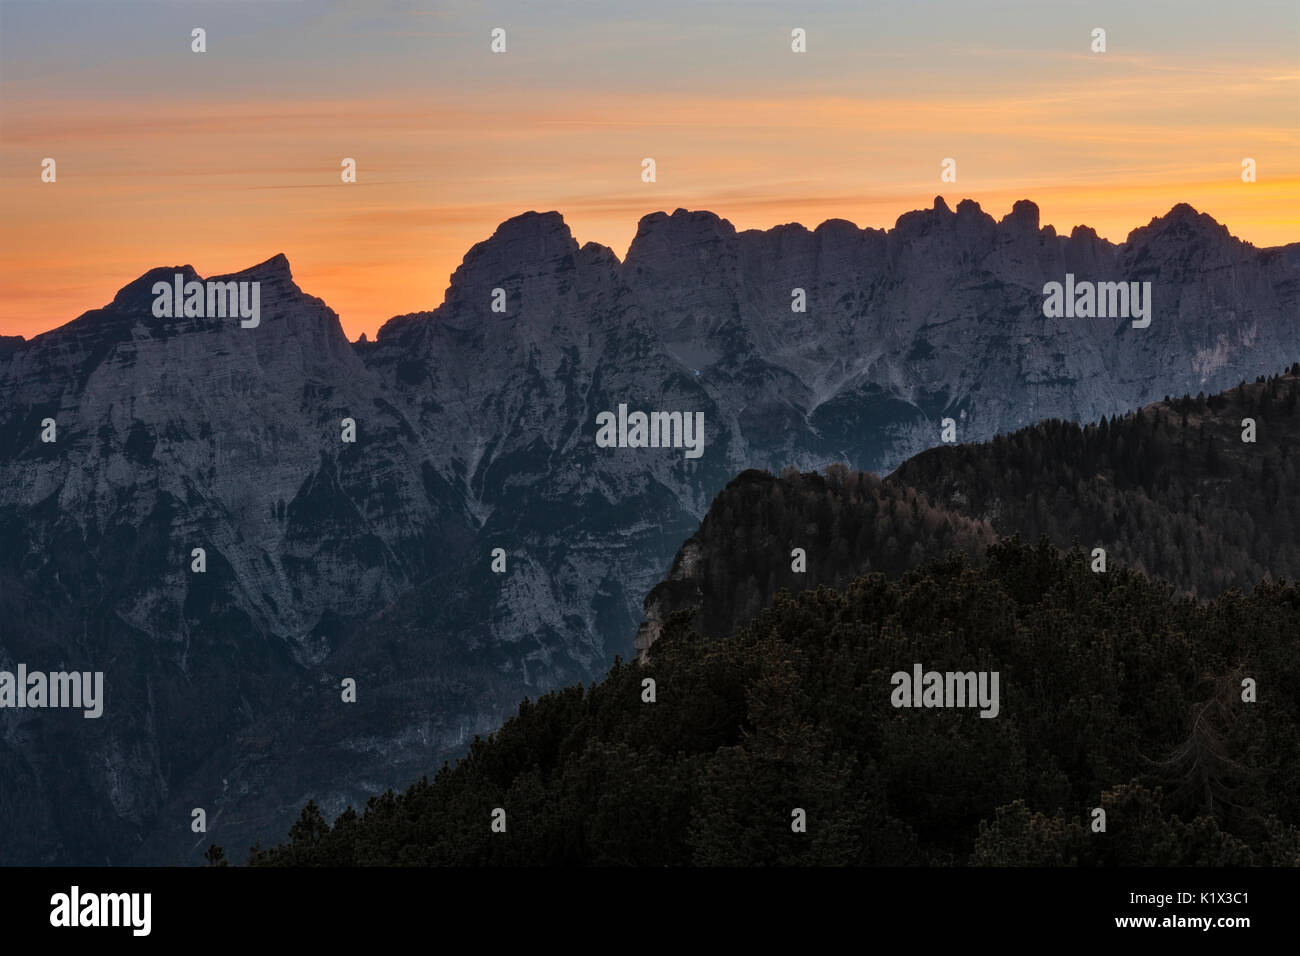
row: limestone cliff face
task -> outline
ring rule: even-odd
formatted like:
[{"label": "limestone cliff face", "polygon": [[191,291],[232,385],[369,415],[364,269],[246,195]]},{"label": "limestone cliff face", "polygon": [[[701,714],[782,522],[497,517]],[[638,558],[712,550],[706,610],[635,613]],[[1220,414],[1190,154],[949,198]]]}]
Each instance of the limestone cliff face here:
[{"label": "limestone cliff face", "polygon": [[[960,441],[984,438],[1048,416],[1094,420],[1172,393],[1216,391],[1300,359],[1300,246],[1258,251],[1182,205],[1113,246],[1082,226],[1066,237],[1041,228],[1032,202],[996,222],[972,202],[936,203],[881,232],[842,221],[741,232],[710,212],[647,215],[624,260],[597,244],[578,245],[557,213],[524,213],[468,252],[439,309],[390,319],[374,342],[347,343],[334,312],[296,286],[283,255],[223,279],[261,282],[261,324],[246,330],[236,318],[154,318],[151,285],[190,267],[157,268],[128,285],[110,304],[32,340],[0,339],[0,611],[0,662],[104,670],[109,701],[99,722],[54,712],[0,711],[0,862],[194,860],[210,838],[238,853],[255,837],[279,834],[302,801],[315,796],[329,813],[432,768],[511,712],[523,695],[598,676],[615,654],[631,653],[643,600],[730,477],[747,468],[819,468],[834,460],[881,472],[939,441],[939,419],[955,418]],[[1041,287],[1069,272],[1088,280],[1152,281],[1154,318],[1143,331],[1123,319],[1044,319]],[[595,415],[623,403],[633,410],[704,412],[704,456],[688,460],[681,449],[597,448]],[[201,840],[188,832],[190,807],[222,820]],[[358,703],[341,704],[339,682],[358,679]],[[207,550],[208,572],[189,570],[194,547]],[[505,549],[508,572],[492,574],[490,551]],[[43,419],[57,421],[58,442],[40,442]],[[342,419],[356,420],[357,442],[341,442]],[[793,289],[804,289],[807,312],[791,312]],[[491,311],[495,289],[505,290],[506,313]]]},{"label": "limestone cliff face", "polygon": [[[10,613],[0,639],[0,664],[105,671],[105,716],[92,722],[60,711],[0,710],[0,805],[12,808],[0,861],[125,861],[155,829],[189,835],[169,814],[204,806],[212,820],[244,782],[233,763],[198,787],[190,781],[242,732],[296,700],[331,655],[343,622],[363,621],[430,576],[434,550],[455,553],[478,528],[456,490],[425,465],[403,412],[383,402],[381,384],[356,355],[331,309],[298,289],[282,256],[225,279],[260,282],[260,325],[245,330],[237,318],[156,318],[152,311],[154,282],[198,278],[190,267],[156,269],[124,288],[112,303],[11,351],[0,360],[0,579]],[[290,780],[272,797],[272,807],[302,796]],[[345,417],[357,420],[357,442],[341,441]],[[42,420],[55,420],[56,442],[41,442]],[[196,548],[206,552],[206,573],[190,570]],[[35,612],[55,608],[62,619],[52,623]]]}]

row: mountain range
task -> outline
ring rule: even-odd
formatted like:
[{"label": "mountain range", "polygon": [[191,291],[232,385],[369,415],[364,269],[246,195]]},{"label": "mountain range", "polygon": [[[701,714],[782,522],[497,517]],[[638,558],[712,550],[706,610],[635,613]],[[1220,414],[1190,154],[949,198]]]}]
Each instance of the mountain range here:
[{"label": "mountain range", "polygon": [[[932,209],[904,214],[891,230],[860,229],[842,220],[740,232],[711,212],[646,215],[624,259],[594,242],[579,246],[557,213],[524,213],[467,252],[438,309],[391,318],[374,341],[347,342],[335,312],[296,286],[284,255],[216,280],[260,283],[261,320],[153,315],[154,283],[201,280],[190,266],[155,268],[124,287],[111,303],[31,340],[0,338],[0,666],[105,672],[105,713],[0,710],[0,863],[195,863],[211,840],[232,848],[279,835],[309,798],[331,815],[463,753],[474,735],[497,728],[525,696],[596,678],[632,649],[646,598],[730,479],[747,468],[812,470],[836,462],[884,474],[941,441],[943,419],[952,419],[958,443],[980,442],[1045,419],[1092,423],[1176,394],[1219,392],[1300,359],[1300,244],[1260,251],[1183,204],[1114,245],[1083,226],[1061,237],[1024,200],[999,222],[967,199],[952,210],[939,198]],[[1045,318],[1042,287],[1070,274],[1095,281],[1152,282],[1153,320]],[[704,413],[705,449],[698,460],[675,448],[597,447],[596,416],[620,408]],[[949,532],[977,547],[997,527],[988,483],[958,483],[962,447],[916,458],[917,491],[934,503],[966,499]],[[195,808],[206,812],[206,833],[191,829]],[[355,703],[340,689],[355,680]]]}]

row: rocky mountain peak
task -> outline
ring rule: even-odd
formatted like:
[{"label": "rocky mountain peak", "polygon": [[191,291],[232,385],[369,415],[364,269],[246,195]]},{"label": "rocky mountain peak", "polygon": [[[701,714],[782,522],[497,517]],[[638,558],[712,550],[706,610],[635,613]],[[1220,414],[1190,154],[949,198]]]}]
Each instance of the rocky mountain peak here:
[{"label": "rocky mountain peak", "polygon": [[453,286],[458,281],[474,277],[478,267],[484,265],[493,267],[502,262],[517,263],[520,267],[541,270],[570,256],[579,249],[577,243],[560,213],[553,211],[543,212],[529,211],[503,221],[489,238],[471,248],[453,277]]},{"label": "rocky mountain peak", "polygon": [[514,312],[518,312],[525,285],[534,290],[526,298],[532,298],[539,284],[550,287],[563,286],[565,277],[577,269],[578,244],[559,212],[530,211],[501,222],[491,237],[472,247],[452,276],[440,320],[465,328],[465,321],[492,315],[491,304],[496,289],[504,289],[506,296],[507,314],[511,314],[510,302],[514,301]]},{"label": "rocky mountain peak", "polygon": [[737,233],[732,223],[712,212],[701,210],[694,211],[678,208],[670,215],[660,211],[645,216],[639,221],[636,235],[628,250],[625,266],[659,265],[681,256],[684,250],[703,249],[736,237]]},{"label": "rocky mountain peak", "polygon": [[891,233],[891,238],[896,244],[930,234],[936,229],[955,219],[956,215],[950,208],[942,196],[936,196],[932,208],[907,212],[899,216]]},{"label": "rocky mountain peak", "polygon": [[1232,237],[1228,229],[1208,214],[1199,212],[1188,203],[1177,203],[1163,216],[1153,218],[1147,226],[1134,229],[1126,239],[1126,246],[1136,246],[1151,242],[1183,244],[1190,242],[1209,242],[1241,245],[1240,241]]},{"label": "rocky mountain peak", "polygon": [[153,289],[156,282],[172,283],[176,274],[182,274],[184,282],[201,281],[201,277],[191,264],[177,266],[152,268],[119,290],[109,307],[118,311],[134,312],[139,311],[151,312],[155,295]]},{"label": "rocky mountain peak", "polygon": [[241,279],[277,282],[292,282],[293,278],[288,258],[282,253],[278,253],[263,262],[250,267],[240,272],[221,277],[223,279]]},{"label": "rocky mountain peak", "polygon": [[1010,212],[998,223],[1004,230],[1009,228],[1017,231],[1037,233],[1040,227],[1040,210],[1036,204],[1028,200],[1018,200],[1014,204]]}]

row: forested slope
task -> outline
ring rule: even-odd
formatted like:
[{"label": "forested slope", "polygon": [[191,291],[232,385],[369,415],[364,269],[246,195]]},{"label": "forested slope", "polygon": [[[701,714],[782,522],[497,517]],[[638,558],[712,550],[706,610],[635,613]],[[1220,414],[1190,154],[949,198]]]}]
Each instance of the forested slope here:
[{"label": "forested slope", "polygon": [[[1293,689],[1300,685],[1300,595],[1294,587],[1261,584],[1249,598],[1232,592],[1209,604],[1175,599],[1169,588],[1128,569],[1094,573],[1086,554],[1010,540],[993,546],[979,569],[957,555],[892,580],[873,572],[839,593],[823,587],[780,598],[747,626],[720,640],[700,638],[677,615],[650,652],[648,665],[622,664],[594,687],[571,687],[526,704],[495,735],[475,742],[467,758],[400,793],[373,798],[360,815],[348,810],[332,827],[309,805],[285,844],[252,854],[257,864],[934,864],[1191,865],[1300,863],[1300,704]],[[938,670],[998,672],[1001,708],[991,720],[972,709],[894,707],[891,676],[916,664]],[[806,833],[791,828],[795,809],[806,813]],[[1106,811],[1106,831],[1093,831],[1096,807]],[[490,826],[496,809],[506,812],[504,833]],[[647,703],[645,679],[654,680],[655,700]]]},{"label": "forested slope", "polygon": [[[921,490],[937,503],[972,518],[989,520],[1001,534],[1019,533],[1031,541],[1044,533],[1066,548],[1076,536],[1085,548],[1104,547],[1110,555],[1204,597],[1213,597],[1229,586],[1247,589],[1265,577],[1295,579],[1300,576],[1300,369],[1299,364],[1285,374],[1242,385],[1221,394],[1168,399],[1118,418],[1084,426],[1055,419],[984,443],[937,448],[911,458],[890,475],[887,483]],[[1254,421],[1254,441],[1242,440],[1248,433],[1247,419]]]}]

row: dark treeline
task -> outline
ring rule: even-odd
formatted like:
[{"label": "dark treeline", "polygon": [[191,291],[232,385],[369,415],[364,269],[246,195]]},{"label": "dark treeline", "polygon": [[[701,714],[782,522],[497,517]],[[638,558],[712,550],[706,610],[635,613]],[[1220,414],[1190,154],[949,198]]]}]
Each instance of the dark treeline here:
[{"label": "dark treeline", "polygon": [[[1075,538],[1086,548],[1100,547],[1129,565],[1173,583],[1179,590],[1209,598],[1232,586],[1246,590],[1265,578],[1300,578],[1300,412],[1300,364],[1286,374],[1243,385],[1222,394],[1169,399],[1125,416],[1085,426],[1053,419],[979,445],[940,447],[912,458],[891,475],[886,483],[920,489],[940,506],[992,524],[1002,536],[1018,533],[1030,541],[1045,533],[1063,548]],[[1243,441],[1243,419],[1255,420],[1256,442]]]},{"label": "dark treeline", "polygon": [[[475,741],[465,759],[399,794],[389,792],[330,824],[311,803],[281,846],[251,854],[255,865],[821,864],[1290,865],[1300,864],[1300,654],[1300,591],[1264,582],[1248,597],[1231,591],[1209,604],[1174,597],[1172,588],[1114,564],[1105,574],[1091,572],[1084,550],[1063,554],[1044,540],[1033,548],[1013,538],[993,545],[979,568],[957,553],[894,578],[867,574],[839,592],[823,587],[779,596],[747,625],[718,640],[699,637],[685,612],[672,616],[645,664],[619,664],[599,685],[565,689],[528,703],[493,736]],[[926,670],[998,671],[1001,711],[987,720],[974,709],[906,709],[891,705],[891,674],[920,662]],[[489,827],[494,807],[506,810],[506,833]],[[1106,832],[1092,832],[1093,808],[1106,810]],[[794,808],[806,811],[807,833],[790,828]],[[1244,680],[1257,682],[1258,701],[1242,701]],[[643,702],[645,678],[656,681],[656,702]]]}]

